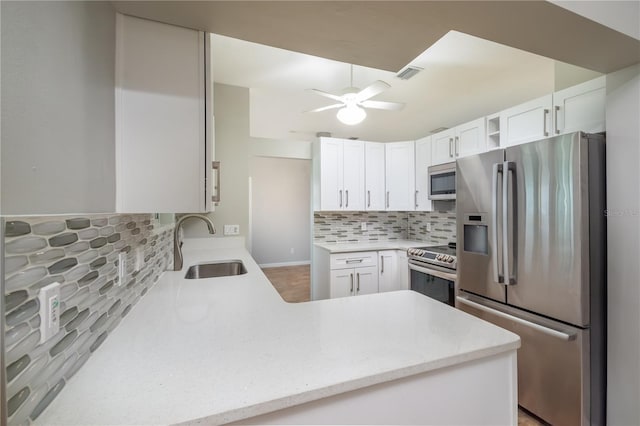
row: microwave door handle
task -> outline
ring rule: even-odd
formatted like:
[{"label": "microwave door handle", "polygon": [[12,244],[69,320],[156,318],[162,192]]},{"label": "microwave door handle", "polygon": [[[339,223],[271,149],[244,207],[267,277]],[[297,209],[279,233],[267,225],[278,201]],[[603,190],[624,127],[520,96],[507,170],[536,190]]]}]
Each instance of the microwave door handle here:
[{"label": "microwave door handle", "polygon": [[497,191],[498,187],[498,175],[502,173],[503,166],[499,163],[493,164],[492,179],[492,235],[491,233],[493,251],[492,255],[493,271],[493,280],[497,283],[503,283],[503,276],[500,274],[498,256],[499,252],[498,247],[498,211],[499,211]]}]

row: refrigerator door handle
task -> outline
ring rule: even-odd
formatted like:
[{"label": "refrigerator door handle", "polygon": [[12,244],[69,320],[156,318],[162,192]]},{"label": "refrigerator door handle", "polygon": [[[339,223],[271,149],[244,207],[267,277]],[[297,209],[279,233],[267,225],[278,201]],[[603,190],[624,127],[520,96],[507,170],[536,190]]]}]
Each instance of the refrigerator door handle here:
[{"label": "refrigerator door handle", "polygon": [[565,341],[573,341],[576,337],[576,333],[570,333],[550,328],[516,316],[487,306],[470,300],[467,297],[461,296],[456,297],[457,302],[471,307],[491,314],[517,323],[536,330],[543,333]]},{"label": "refrigerator door handle", "polygon": [[[517,284],[516,276],[517,254],[517,225],[516,227],[517,216],[516,189],[515,166],[514,162],[505,161],[503,164],[503,185],[502,192],[503,198],[502,203],[503,223],[503,260],[504,284],[509,285]],[[508,213],[510,204],[512,205],[513,222],[510,227]],[[509,175],[512,175],[512,190],[510,194],[508,191]],[[509,243],[509,228],[513,229],[512,242],[513,248]],[[513,268],[510,267],[509,256],[512,252]]]},{"label": "refrigerator door handle", "polygon": [[498,211],[499,211],[497,191],[498,185],[498,175],[503,173],[503,165],[499,163],[493,164],[492,179],[492,245],[494,252],[492,255],[493,269],[493,278],[495,283],[502,283],[504,282],[502,273],[500,274],[498,256]]}]

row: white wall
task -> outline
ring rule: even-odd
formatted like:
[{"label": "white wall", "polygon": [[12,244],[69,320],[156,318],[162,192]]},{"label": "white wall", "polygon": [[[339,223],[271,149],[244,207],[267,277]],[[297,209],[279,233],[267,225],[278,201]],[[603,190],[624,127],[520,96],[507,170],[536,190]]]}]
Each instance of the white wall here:
[{"label": "white wall", "polygon": [[250,164],[252,184],[251,221],[252,255],[260,265],[271,265],[304,263],[310,261],[310,182],[311,160],[268,157],[251,157]]},{"label": "white wall", "polygon": [[2,185],[1,192],[3,215],[113,212],[115,207],[115,169],[114,140],[115,12],[110,2],[3,2],[1,6],[1,49],[2,73],[1,77],[2,121]]},{"label": "white wall", "polygon": [[[215,145],[215,159],[221,161],[221,175],[220,179],[221,193],[221,200],[214,212],[209,214],[212,219],[217,230],[216,237],[223,237],[223,225],[240,225],[240,236],[248,237],[249,228],[249,173],[248,169],[249,133],[249,90],[245,88],[219,84],[214,84]],[[184,225],[185,236],[190,237],[208,235],[206,226],[203,221],[189,220]]]},{"label": "white wall", "polygon": [[640,65],[607,75],[607,97],[606,112],[607,134],[607,162],[608,258],[608,298],[607,421],[608,425],[640,425],[640,261],[640,143]]}]

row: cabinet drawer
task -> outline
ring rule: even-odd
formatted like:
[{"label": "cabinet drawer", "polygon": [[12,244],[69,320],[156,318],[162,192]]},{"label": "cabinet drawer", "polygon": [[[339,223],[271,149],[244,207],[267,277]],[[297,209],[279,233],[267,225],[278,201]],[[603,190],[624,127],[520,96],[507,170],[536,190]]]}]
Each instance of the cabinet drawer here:
[{"label": "cabinet drawer", "polygon": [[358,268],[359,267],[377,266],[377,251],[371,251],[369,252],[357,252],[334,254],[330,255],[330,269]]}]

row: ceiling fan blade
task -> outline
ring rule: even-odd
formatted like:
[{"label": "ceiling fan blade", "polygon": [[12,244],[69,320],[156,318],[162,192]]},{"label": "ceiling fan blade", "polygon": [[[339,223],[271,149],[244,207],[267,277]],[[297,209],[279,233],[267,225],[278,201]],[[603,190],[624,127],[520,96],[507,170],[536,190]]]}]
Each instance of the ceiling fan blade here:
[{"label": "ceiling fan blade", "polygon": [[365,101],[370,98],[373,97],[387,89],[391,87],[390,85],[383,81],[379,80],[373,83],[356,94],[356,101],[361,102]]},{"label": "ceiling fan blade", "polygon": [[388,102],[382,101],[366,100],[368,101],[361,102],[360,105],[366,108],[378,109],[385,110],[400,110],[404,108],[405,104],[404,103]]},{"label": "ceiling fan blade", "polygon": [[342,107],[346,104],[343,103],[339,103],[341,104],[335,104],[311,110],[305,111],[304,112],[304,113],[319,112],[323,111],[337,108]]},{"label": "ceiling fan blade", "polygon": [[317,89],[306,89],[309,91],[314,93],[340,102],[344,102],[342,97]]}]

